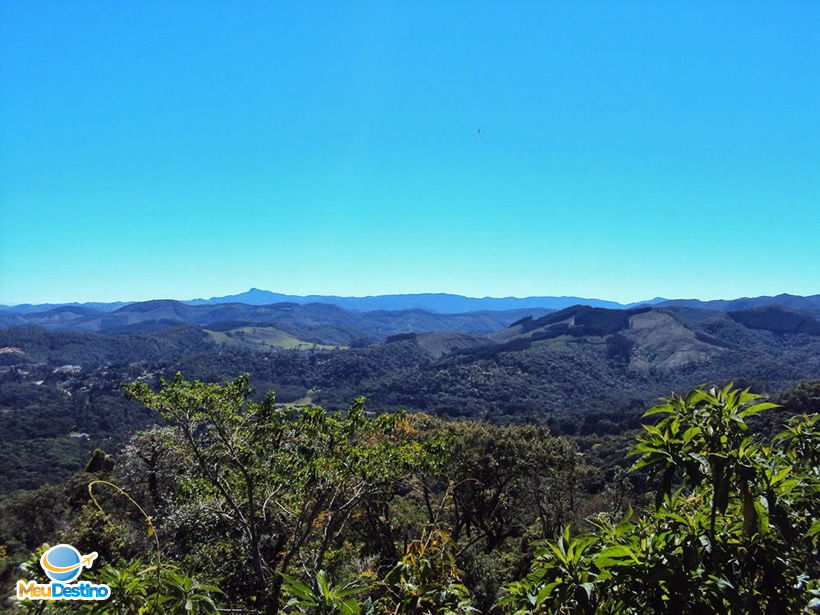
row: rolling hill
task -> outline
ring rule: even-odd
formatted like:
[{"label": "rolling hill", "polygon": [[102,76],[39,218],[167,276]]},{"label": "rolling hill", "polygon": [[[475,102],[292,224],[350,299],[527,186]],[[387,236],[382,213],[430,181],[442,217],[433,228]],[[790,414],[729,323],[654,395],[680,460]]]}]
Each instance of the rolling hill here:
[{"label": "rolling hill", "polygon": [[654,304],[660,307],[687,307],[728,312],[745,310],[770,306],[779,306],[796,310],[807,311],[816,316],[820,316],[820,294],[805,296],[793,295],[784,293],[774,296],[762,296],[750,298],[743,298],[728,300],[718,300],[704,301],[693,299],[662,300]]},{"label": "rolling hill", "polygon": [[155,300],[130,304],[109,312],[89,308],[72,306],[51,309],[44,312],[0,314],[0,328],[23,327],[32,326],[52,330],[95,333],[145,333],[185,325],[195,325],[212,328],[229,322],[233,327],[246,326],[273,325],[286,328],[290,334],[296,328],[308,335],[304,340],[313,343],[336,345],[349,345],[357,339],[377,341],[398,333],[421,333],[446,330],[474,334],[485,334],[503,327],[526,315],[543,315],[548,309],[528,309],[474,312],[459,314],[443,314],[417,310],[354,312],[334,305],[315,303],[279,303],[267,305],[252,305],[241,303],[223,303],[204,305],[193,305],[171,300]]},{"label": "rolling hill", "polygon": [[[179,372],[190,378],[221,382],[248,371],[258,395],[275,389],[279,402],[293,404],[316,403],[339,410],[360,394],[368,398],[369,407],[378,411],[407,408],[449,417],[482,417],[497,422],[537,422],[561,434],[613,434],[638,425],[641,410],[657,397],[706,383],[721,384],[729,380],[762,392],[776,392],[803,380],[820,378],[820,322],[802,312],[776,307],[726,312],[685,307],[640,307],[614,310],[579,305],[546,314],[521,312],[443,315],[416,311],[358,313],[320,304],[257,306],[230,304],[199,306],[159,301],[125,306],[108,314],[76,306],[39,315],[55,329],[66,325],[113,331],[117,333],[48,330],[29,326],[0,330],[0,454],[10,468],[45,467],[56,449],[77,468],[93,446],[118,446],[129,434],[156,421],[157,417],[124,398],[119,383],[139,379],[152,382]],[[438,326],[481,327],[482,333],[424,329]],[[8,480],[6,488],[29,485],[26,473]],[[222,319],[249,315],[266,323]]]}]

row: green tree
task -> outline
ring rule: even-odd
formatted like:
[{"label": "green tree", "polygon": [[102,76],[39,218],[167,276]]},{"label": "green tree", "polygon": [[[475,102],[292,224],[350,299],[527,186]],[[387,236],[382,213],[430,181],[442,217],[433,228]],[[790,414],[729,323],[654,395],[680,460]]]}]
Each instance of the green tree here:
[{"label": "green tree", "polygon": [[249,400],[250,390],[247,374],[222,385],[185,380],[180,374],[154,391],[145,382],[125,386],[128,392],[180,430],[182,445],[194,464],[186,481],[186,497],[201,500],[241,537],[240,552],[244,552],[253,583],[249,589],[252,602],[268,613],[277,613],[281,605],[283,576],[296,564],[315,575],[323,569],[329,550],[339,540],[346,523],[365,500],[395,489],[395,484],[415,472],[441,462],[447,453],[443,439],[419,439],[408,417],[400,413],[366,417],[362,398],[356,400],[346,413],[331,414],[319,407],[296,409],[277,406],[272,393],[259,403]]}]

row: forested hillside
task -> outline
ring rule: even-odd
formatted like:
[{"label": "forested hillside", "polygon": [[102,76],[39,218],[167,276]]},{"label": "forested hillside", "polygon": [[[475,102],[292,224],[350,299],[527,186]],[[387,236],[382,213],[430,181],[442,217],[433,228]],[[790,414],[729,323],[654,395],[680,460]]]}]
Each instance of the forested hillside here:
[{"label": "forested hillside", "polygon": [[[687,308],[641,308],[614,310],[578,306],[552,313],[531,315],[504,323],[485,336],[462,332],[398,333],[378,340],[349,340],[339,325],[310,323],[302,327],[282,322],[251,326],[234,323],[173,326],[158,331],[135,334],[74,333],[17,327],[0,332],[0,455],[7,471],[0,481],[0,491],[34,487],[42,481],[58,481],[81,467],[93,446],[115,448],[135,431],[158,422],[158,416],[123,397],[119,383],[137,379],[152,383],[176,373],[210,382],[221,382],[249,372],[257,400],[266,390],[276,391],[278,401],[296,406],[317,403],[329,409],[342,409],[362,394],[377,411],[414,410],[446,418],[481,418],[498,423],[538,424],[558,435],[585,436],[616,435],[638,426],[641,409],[659,396],[709,382],[734,381],[760,393],[776,394],[800,381],[820,377],[820,324],[805,313],[771,307],[726,313]],[[372,327],[381,327],[381,315]]]}]

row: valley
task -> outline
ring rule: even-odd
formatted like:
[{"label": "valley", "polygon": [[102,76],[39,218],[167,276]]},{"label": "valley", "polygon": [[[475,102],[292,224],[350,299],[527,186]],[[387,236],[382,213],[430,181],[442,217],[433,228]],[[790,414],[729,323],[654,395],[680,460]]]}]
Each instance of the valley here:
[{"label": "valley", "polygon": [[657,397],[703,384],[732,382],[772,396],[801,381],[820,378],[820,324],[811,312],[770,304],[743,310],[717,310],[675,305],[615,309],[578,305],[555,311],[544,308],[442,314],[417,310],[354,312],[328,304],[278,304],[257,306],[232,303],[194,306],[172,301],[153,301],[123,306],[107,313],[69,306],[38,312],[3,313],[6,328],[0,331],[0,442],[4,466],[12,468],[0,490],[28,489],[44,479],[48,465],[50,480],[59,480],[79,468],[93,447],[115,448],[131,434],[158,421],[157,416],[124,397],[120,383],[138,381],[155,383],[176,373],[208,382],[223,382],[248,372],[257,395],[274,390],[280,403],[342,409],[361,394],[375,412],[422,411],[447,419],[480,418],[502,424],[525,423],[542,425],[558,436],[618,435],[638,426],[641,411]]}]

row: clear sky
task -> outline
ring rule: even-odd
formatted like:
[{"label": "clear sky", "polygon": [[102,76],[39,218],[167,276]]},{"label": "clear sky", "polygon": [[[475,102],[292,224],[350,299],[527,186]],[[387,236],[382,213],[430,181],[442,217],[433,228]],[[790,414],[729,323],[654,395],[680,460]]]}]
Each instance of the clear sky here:
[{"label": "clear sky", "polygon": [[474,296],[579,295],[626,301],[661,296],[712,298],[820,290],[820,2],[403,2],[66,1],[0,2],[0,303],[206,297],[243,291],[252,286],[282,292],[356,295],[404,292],[453,292]]}]

